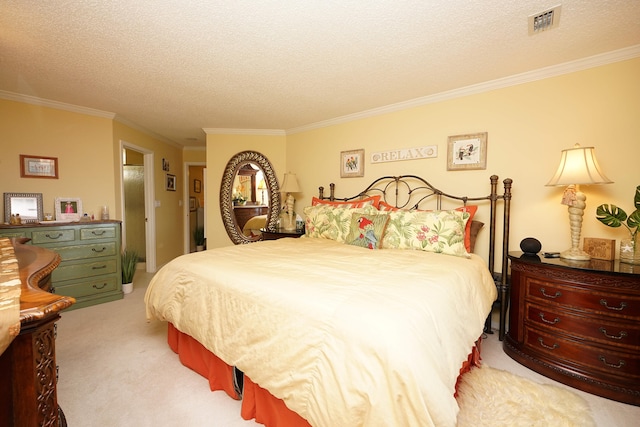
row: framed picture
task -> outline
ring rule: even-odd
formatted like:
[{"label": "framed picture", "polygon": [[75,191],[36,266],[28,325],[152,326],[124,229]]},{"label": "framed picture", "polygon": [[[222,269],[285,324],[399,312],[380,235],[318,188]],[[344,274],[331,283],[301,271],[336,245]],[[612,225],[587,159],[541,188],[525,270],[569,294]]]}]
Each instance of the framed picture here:
[{"label": "framed picture", "polygon": [[162,160],[162,170],[164,171],[168,171],[170,170],[170,166],[169,161],[164,158]]},{"label": "framed picture", "polygon": [[197,210],[197,202],[195,197],[190,197],[189,200],[189,209],[192,213],[193,212]]},{"label": "framed picture", "polygon": [[452,136],[448,137],[448,153],[447,170],[473,170],[486,169],[487,139],[488,133],[483,133],[469,134]]},{"label": "framed picture", "polygon": [[197,179],[194,179],[194,192],[196,193],[200,193],[201,191],[201,180]]},{"label": "framed picture", "polygon": [[30,178],[47,178],[58,179],[58,159],[53,157],[36,156],[26,155],[20,155],[20,167],[21,177]]},{"label": "framed picture", "polygon": [[172,174],[166,174],[166,190],[169,191],[176,191],[176,176]]},{"label": "framed picture", "polygon": [[10,224],[11,215],[19,215],[23,223],[38,222],[43,220],[43,202],[42,193],[4,193],[5,223]]},{"label": "framed picture", "polygon": [[55,213],[57,221],[79,221],[83,214],[82,204],[81,199],[77,198],[55,198]]},{"label": "framed picture", "polygon": [[343,151],[340,154],[340,174],[341,178],[352,177],[364,177],[364,149],[357,149],[359,150]]}]

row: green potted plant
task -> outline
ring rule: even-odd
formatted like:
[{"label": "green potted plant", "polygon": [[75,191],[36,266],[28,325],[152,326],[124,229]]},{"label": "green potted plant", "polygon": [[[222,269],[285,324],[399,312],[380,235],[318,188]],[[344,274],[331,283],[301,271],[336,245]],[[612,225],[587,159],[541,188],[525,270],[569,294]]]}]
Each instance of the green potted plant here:
[{"label": "green potted plant", "polygon": [[617,228],[623,226],[629,231],[629,238],[621,239],[620,252],[620,261],[633,264],[640,264],[640,242],[638,242],[638,231],[640,227],[640,186],[636,186],[634,201],[635,210],[629,215],[622,209],[615,205],[603,204],[597,207],[596,214],[598,220],[607,226]]},{"label": "green potted plant", "polygon": [[138,253],[134,250],[129,250],[125,249],[121,254],[122,272],[122,285],[123,291],[126,295],[131,292],[133,288],[133,279],[137,265],[138,259]]},{"label": "green potted plant", "polygon": [[198,226],[193,230],[193,235],[196,247],[196,251],[200,251],[204,250],[205,238],[205,231],[204,227],[200,226]]}]

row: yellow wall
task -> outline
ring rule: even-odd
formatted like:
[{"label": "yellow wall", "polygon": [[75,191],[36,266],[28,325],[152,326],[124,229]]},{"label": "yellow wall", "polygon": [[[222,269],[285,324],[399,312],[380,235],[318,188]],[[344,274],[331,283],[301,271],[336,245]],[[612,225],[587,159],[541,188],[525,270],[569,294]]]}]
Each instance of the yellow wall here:
[{"label": "yellow wall", "polygon": [[207,133],[207,207],[206,212],[207,220],[206,225],[207,249],[231,245],[232,243],[225,230],[220,213],[220,184],[222,180],[222,175],[227,164],[231,157],[240,152],[248,150],[260,152],[269,160],[281,184],[286,168],[286,137],[275,135],[244,135]]},{"label": "yellow wall", "polygon": [[[157,237],[157,265],[160,266],[182,253],[182,231],[176,224],[182,224],[183,210],[179,205],[182,195],[182,153],[181,149],[158,140],[111,119],[13,101],[0,99],[0,137],[2,141],[2,154],[0,158],[0,192],[26,192],[43,193],[44,212],[53,212],[55,197],[81,198],[84,212],[99,218],[101,206],[108,205],[111,219],[121,219],[120,139],[155,152],[156,199],[161,202],[161,207],[156,209]],[[20,178],[19,154],[59,158],[59,179]],[[161,159],[164,157],[170,160],[171,170],[178,178],[178,192],[165,191]]]},{"label": "yellow wall", "polygon": [[[614,185],[582,187],[588,198],[582,236],[620,239],[626,235],[623,229],[611,229],[595,220],[595,208],[602,203],[615,203],[631,213],[635,188],[640,182],[640,119],[640,58],[565,75],[378,116],[294,134],[287,137],[287,168],[297,174],[303,193],[297,196],[296,209],[308,205],[318,186],[336,182],[336,196],[352,196],[376,178],[383,175],[416,174],[425,178],[437,187],[452,193],[484,194],[488,192],[489,175],[496,174],[502,179],[509,177],[514,180],[510,247],[519,251],[519,242],[529,235],[537,238],[543,243],[543,250],[560,251],[570,247],[567,207],[559,203],[564,188],[544,186],[557,169],[561,150],[579,143],[583,146],[594,146],[601,166]],[[476,171],[447,171],[447,136],[488,131],[487,169]],[[375,164],[369,164],[368,156],[375,151],[414,147],[424,145],[438,145],[438,158]],[[365,148],[365,177],[340,179],[339,171],[339,151]],[[488,237],[486,232],[481,234],[481,242]]]},{"label": "yellow wall", "polygon": [[[113,172],[114,154],[112,147],[112,119],[86,115],[28,104],[0,99],[0,137],[2,141],[2,153],[0,157],[0,193],[9,192],[43,193],[43,208],[45,212],[54,212],[54,202],[56,197],[80,198],[85,212],[99,216],[101,206],[108,205],[112,216],[115,212],[116,200],[114,190],[116,176]],[[19,154],[58,158],[59,179],[20,178]]]}]

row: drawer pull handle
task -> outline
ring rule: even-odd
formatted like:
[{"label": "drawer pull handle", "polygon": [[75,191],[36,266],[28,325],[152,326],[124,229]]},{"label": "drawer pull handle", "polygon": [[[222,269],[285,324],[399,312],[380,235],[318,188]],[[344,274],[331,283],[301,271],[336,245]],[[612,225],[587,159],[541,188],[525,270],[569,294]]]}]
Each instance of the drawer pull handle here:
[{"label": "drawer pull handle", "polygon": [[546,289],[544,288],[540,288],[540,291],[542,295],[548,298],[552,298],[554,299],[559,297],[563,294],[561,292],[557,291],[556,292],[554,295],[550,295],[546,293]]},{"label": "drawer pull handle", "polygon": [[103,269],[107,267],[106,265],[101,265],[103,266],[93,266],[92,269],[94,270]]},{"label": "drawer pull handle", "polygon": [[50,239],[58,239],[63,236],[63,233],[59,233],[56,235],[51,235],[47,233],[45,236]]},{"label": "drawer pull handle", "polygon": [[600,304],[610,310],[622,311],[627,305],[627,303],[625,302],[621,302],[619,307],[614,307],[608,306],[607,301],[606,299],[601,299],[600,302]]},{"label": "drawer pull handle", "polygon": [[100,290],[98,289],[102,289],[106,287],[107,285],[107,283],[104,283],[100,286],[95,284],[94,283],[93,288]]},{"label": "drawer pull handle", "polygon": [[599,330],[601,332],[608,338],[615,339],[619,340],[627,336],[627,332],[623,331],[622,330],[618,336],[616,336],[607,334],[607,332],[605,328],[604,327],[600,327]]},{"label": "drawer pull handle", "polygon": [[540,311],[539,316],[542,321],[543,322],[549,324],[554,325],[560,321],[561,320],[557,317],[552,321],[545,319],[545,315],[542,311],[541,313]]},{"label": "drawer pull handle", "polygon": [[606,357],[601,355],[600,357],[599,355],[599,360],[605,365],[609,367],[619,369],[626,365],[625,364],[624,360],[619,360],[618,364],[617,365],[611,364],[607,362]]},{"label": "drawer pull handle", "polygon": [[101,249],[92,248],[92,251],[99,253],[104,252],[106,249],[106,247],[102,247]]},{"label": "drawer pull handle", "polygon": [[100,236],[104,234],[105,232],[105,230],[93,230],[92,233],[93,235]]},{"label": "drawer pull handle", "polygon": [[556,343],[554,343],[553,346],[546,345],[543,340],[543,338],[539,337],[538,340],[541,346],[545,348],[550,350],[554,350],[558,348],[560,346]]}]

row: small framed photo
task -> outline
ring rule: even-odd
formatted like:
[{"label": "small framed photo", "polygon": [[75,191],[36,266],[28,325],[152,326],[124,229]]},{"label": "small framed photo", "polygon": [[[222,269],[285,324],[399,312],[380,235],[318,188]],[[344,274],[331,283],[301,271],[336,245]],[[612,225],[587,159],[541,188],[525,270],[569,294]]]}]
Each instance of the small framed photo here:
[{"label": "small framed photo", "polygon": [[341,178],[354,177],[364,177],[364,149],[357,149],[359,150],[343,151],[340,154],[340,174]]},{"label": "small framed photo", "polygon": [[4,193],[5,223],[10,224],[12,215],[19,215],[23,223],[28,223],[39,222],[43,220],[43,200],[42,193]]},{"label": "small framed photo", "polygon": [[189,208],[190,212],[193,212],[197,210],[197,201],[195,197],[190,197],[189,200]]},{"label": "small framed photo", "polygon": [[55,198],[55,213],[57,221],[79,221],[83,214],[82,204],[81,199],[77,198]]},{"label": "small framed photo", "polygon": [[487,142],[488,132],[474,134],[458,135],[448,137],[448,153],[447,170],[475,170],[486,169]]},{"label": "small framed photo", "polygon": [[169,191],[176,191],[176,176],[172,174],[166,174],[166,190]]},{"label": "small framed photo", "polygon": [[201,184],[202,186],[201,180],[197,179],[194,179],[194,192],[197,193],[201,193]]},{"label": "small framed photo", "polygon": [[45,178],[58,179],[58,159],[53,157],[36,156],[26,155],[20,155],[20,167],[21,177],[26,178]]},{"label": "small framed photo", "polygon": [[169,161],[164,158],[162,160],[162,170],[164,171],[168,171],[170,170],[170,166]]}]

